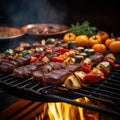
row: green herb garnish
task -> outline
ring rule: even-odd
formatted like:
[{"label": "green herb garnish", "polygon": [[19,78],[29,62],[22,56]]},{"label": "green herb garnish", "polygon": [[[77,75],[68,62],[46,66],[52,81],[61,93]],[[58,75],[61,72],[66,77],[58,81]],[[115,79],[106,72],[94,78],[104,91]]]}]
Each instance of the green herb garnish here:
[{"label": "green herb garnish", "polygon": [[97,27],[95,26],[90,26],[89,22],[88,21],[84,21],[84,22],[80,24],[78,21],[75,25],[73,24],[71,24],[70,31],[71,32],[75,34],[75,35],[79,35],[84,34],[88,36],[88,37],[92,36],[92,35],[97,33]]}]

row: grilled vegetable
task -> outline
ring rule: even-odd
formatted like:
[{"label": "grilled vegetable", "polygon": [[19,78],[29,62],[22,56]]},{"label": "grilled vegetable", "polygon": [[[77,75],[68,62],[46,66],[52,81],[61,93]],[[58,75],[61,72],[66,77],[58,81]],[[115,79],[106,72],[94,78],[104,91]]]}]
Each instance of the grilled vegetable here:
[{"label": "grilled vegetable", "polygon": [[59,57],[53,57],[53,61],[56,62],[64,62],[64,59]]},{"label": "grilled vegetable", "polygon": [[108,58],[113,59],[111,60],[116,61],[116,59],[113,53],[111,53],[107,54],[104,58],[104,60]]},{"label": "grilled vegetable", "polygon": [[62,53],[69,52],[69,50],[64,48],[60,48],[59,47],[58,52]]},{"label": "grilled vegetable", "polygon": [[73,58],[75,59],[75,63],[79,63],[85,58],[83,56],[79,55],[75,55]]},{"label": "grilled vegetable", "polygon": [[49,47],[44,50],[48,53],[52,53],[53,51],[52,47]]},{"label": "grilled vegetable", "polygon": [[78,55],[84,56],[85,59],[87,57],[87,53],[83,52],[82,52]]},{"label": "grilled vegetable", "polygon": [[91,49],[88,49],[86,52],[88,56],[94,55],[95,54],[95,50]]},{"label": "grilled vegetable", "polygon": [[77,79],[73,74],[71,75],[66,79],[64,83],[66,88],[70,89],[74,89],[72,90],[76,89],[80,89],[81,87],[81,81],[80,83],[79,79]]},{"label": "grilled vegetable", "polygon": [[39,61],[39,59],[37,57],[33,56],[31,56],[30,59],[30,63]]},{"label": "grilled vegetable", "polygon": [[105,77],[99,74],[88,73],[82,80],[83,85],[85,82],[85,84],[88,83],[93,83],[101,81],[105,79]]},{"label": "grilled vegetable", "polygon": [[86,59],[82,62],[85,64],[92,66],[92,62],[90,58],[84,58]]},{"label": "grilled vegetable", "polygon": [[84,64],[86,65],[81,66],[82,70],[88,73],[91,72],[91,66],[88,64]]},{"label": "grilled vegetable", "polygon": [[84,50],[84,47],[79,47],[75,48],[75,49],[81,52],[84,52],[85,48]]},{"label": "grilled vegetable", "polygon": [[46,55],[43,53],[41,53],[38,58],[40,62],[41,59],[42,61],[42,58]]},{"label": "grilled vegetable", "polygon": [[98,64],[98,66],[107,68],[109,71],[111,68],[111,66],[109,62],[105,61],[101,62]]},{"label": "grilled vegetable", "polygon": [[114,60],[110,58],[106,58],[103,60],[109,62],[112,67],[114,67],[119,68],[120,66],[119,64],[116,64]]},{"label": "grilled vegetable", "polygon": [[82,80],[82,79],[88,74],[83,71],[77,71],[74,73],[78,79],[80,79],[81,82]]},{"label": "grilled vegetable", "polygon": [[107,54],[104,58],[104,62],[105,61],[109,62],[112,67],[114,67],[119,68],[120,66],[120,65],[115,63],[116,59],[114,54],[112,53]]},{"label": "grilled vegetable", "polygon": [[77,43],[74,41],[70,42],[68,44],[68,49],[72,49],[77,47]]},{"label": "grilled vegetable", "polygon": [[94,67],[91,72],[91,73],[95,74],[99,74],[103,76],[104,76],[104,74],[101,70],[96,67]]}]

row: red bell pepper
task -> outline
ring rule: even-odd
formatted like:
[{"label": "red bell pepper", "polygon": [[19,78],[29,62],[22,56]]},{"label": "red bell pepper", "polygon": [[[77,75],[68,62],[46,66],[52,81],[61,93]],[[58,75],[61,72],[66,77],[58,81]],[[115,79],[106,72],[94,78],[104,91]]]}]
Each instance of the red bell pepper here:
[{"label": "red bell pepper", "polygon": [[46,48],[46,52],[52,53],[53,51],[52,47],[48,47],[50,48]]},{"label": "red bell pepper", "polygon": [[110,70],[106,69],[108,68],[103,67],[100,69],[105,75],[109,75],[110,74]]},{"label": "red bell pepper", "polygon": [[64,62],[64,59],[59,57],[53,57],[52,61],[53,60],[55,62]]},{"label": "red bell pepper", "polygon": [[40,60],[36,57],[32,56],[30,58],[30,63],[39,61]]},{"label": "red bell pepper", "polygon": [[43,53],[41,53],[38,58],[40,62],[40,60],[46,55]]},{"label": "red bell pepper", "polygon": [[120,66],[119,64],[116,64],[114,60],[110,58],[106,58],[103,60],[109,62],[112,67],[114,67],[119,68]]},{"label": "red bell pepper", "polygon": [[88,73],[91,72],[91,66],[86,64],[82,66],[82,70]]},{"label": "red bell pepper", "polygon": [[58,52],[62,53],[69,52],[69,50],[61,47],[61,48],[58,49]]},{"label": "red bell pepper", "polygon": [[105,77],[103,75],[99,74],[88,73],[82,80],[82,83],[89,83],[98,82],[105,79]]}]

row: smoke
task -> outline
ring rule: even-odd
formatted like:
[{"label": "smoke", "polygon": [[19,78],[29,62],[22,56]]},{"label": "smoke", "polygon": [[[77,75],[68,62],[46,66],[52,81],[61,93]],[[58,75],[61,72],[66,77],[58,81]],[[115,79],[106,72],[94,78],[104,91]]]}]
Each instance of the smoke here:
[{"label": "smoke", "polygon": [[13,26],[18,27],[20,27],[27,24],[40,23],[51,23],[64,24],[67,15],[67,11],[68,7],[67,1],[61,0],[62,1],[50,0],[16,0],[9,0],[11,1],[4,0],[6,1],[3,8],[7,15],[9,19],[9,23]]}]

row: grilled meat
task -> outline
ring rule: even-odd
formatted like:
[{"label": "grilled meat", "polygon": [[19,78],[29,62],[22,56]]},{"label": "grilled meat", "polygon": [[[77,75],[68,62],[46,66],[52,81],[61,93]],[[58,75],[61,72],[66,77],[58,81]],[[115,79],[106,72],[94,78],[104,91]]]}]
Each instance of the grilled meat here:
[{"label": "grilled meat", "polygon": [[48,73],[53,70],[62,69],[64,69],[66,65],[66,63],[53,62],[49,62],[51,63],[46,64],[41,67],[40,67],[36,70],[32,72],[32,75],[31,75],[34,79],[41,80],[41,76],[43,79],[44,74],[43,76],[44,73]]},{"label": "grilled meat", "polygon": [[44,76],[42,72],[40,71],[36,71],[32,72],[32,73],[31,77],[32,76],[34,80],[42,81]]},{"label": "grilled meat", "polygon": [[[2,70],[4,72],[12,72],[15,68],[23,66],[30,64],[30,60],[31,56],[33,56],[37,57],[41,54],[34,54],[30,55],[31,54],[28,55],[19,57],[12,61],[10,61],[6,59],[0,59],[0,70]],[[36,64],[40,64],[42,63],[38,63]]]},{"label": "grilled meat", "polygon": [[5,62],[0,65],[0,70],[4,72],[12,72],[14,68],[15,70],[16,66],[13,64],[9,62]]},{"label": "grilled meat", "polygon": [[52,70],[51,72],[47,73],[44,74],[44,77],[43,82],[47,83],[56,84],[63,84],[66,79],[70,74],[70,72],[69,71],[62,69],[58,69],[60,70]]},{"label": "grilled meat", "polygon": [[26,77],[32,75],[32,71],[33,72],[37,70],[41,68],[40,67],[44,65],[45,63],[41,61],[39,62],[35,62],[28,65],[19,67],[14,69],[13,71],[14,75],[21,78]]},{"label": "grilled meat", "polygon": [[96,66],[97,64],[103,60],[104,55],[101,53],[97,53],[89,57],[91,59],[92,65],[92,66]]},{"label": "grilled meat", "polygon": [[60,69],[65,68],[66,64],[63,62],[64,63],[56,62],[50,62],[49,64],[52,68],[52,69],[56,70],[54,69]]},{"label": "grilled meat", "polygon": [[24,65],[29,64],[29,58],[27,57],[19,57],[15,60],[18,64],[18,66],[20,66]]},{"label": "grilled meat", "polygon": [[17,58],[15,61],[11,61],[5,60],[6,61],[2,60],[1,66],[0,64],[0,70],[2,70],[4,72],[11,72],[16,68],[20,66],[26,65],[29,64],[29,58],[25,57],[21,57]]},{"label": "grilled meat", "polygon": [[68,65],[64,68],[67,70],[74,73],[76,71],[82,70],[81,69],[82,64],[76,64],[74,65]]},{"label": "grilled meat", "polygon": [[2,64],[4,62],[9,62],[9,60],[4,58],[0,58],[0,64]]},{"label": "grilled meat", "polygon": [[15,76],[22,78],[25,77],[29,76],[32,72],[33,71],[34,71],[38,68],[33,64],[31,65],[27,65],[24,67],[19,67],[15,69],[14,70],[13,72]]},{"label": "grilled meat", "polygon": [[19,67],[15,69],[14,68],[13,74],[17,77],[22,78],[28,75],[29,74],[24,71],[24,67]]}]

